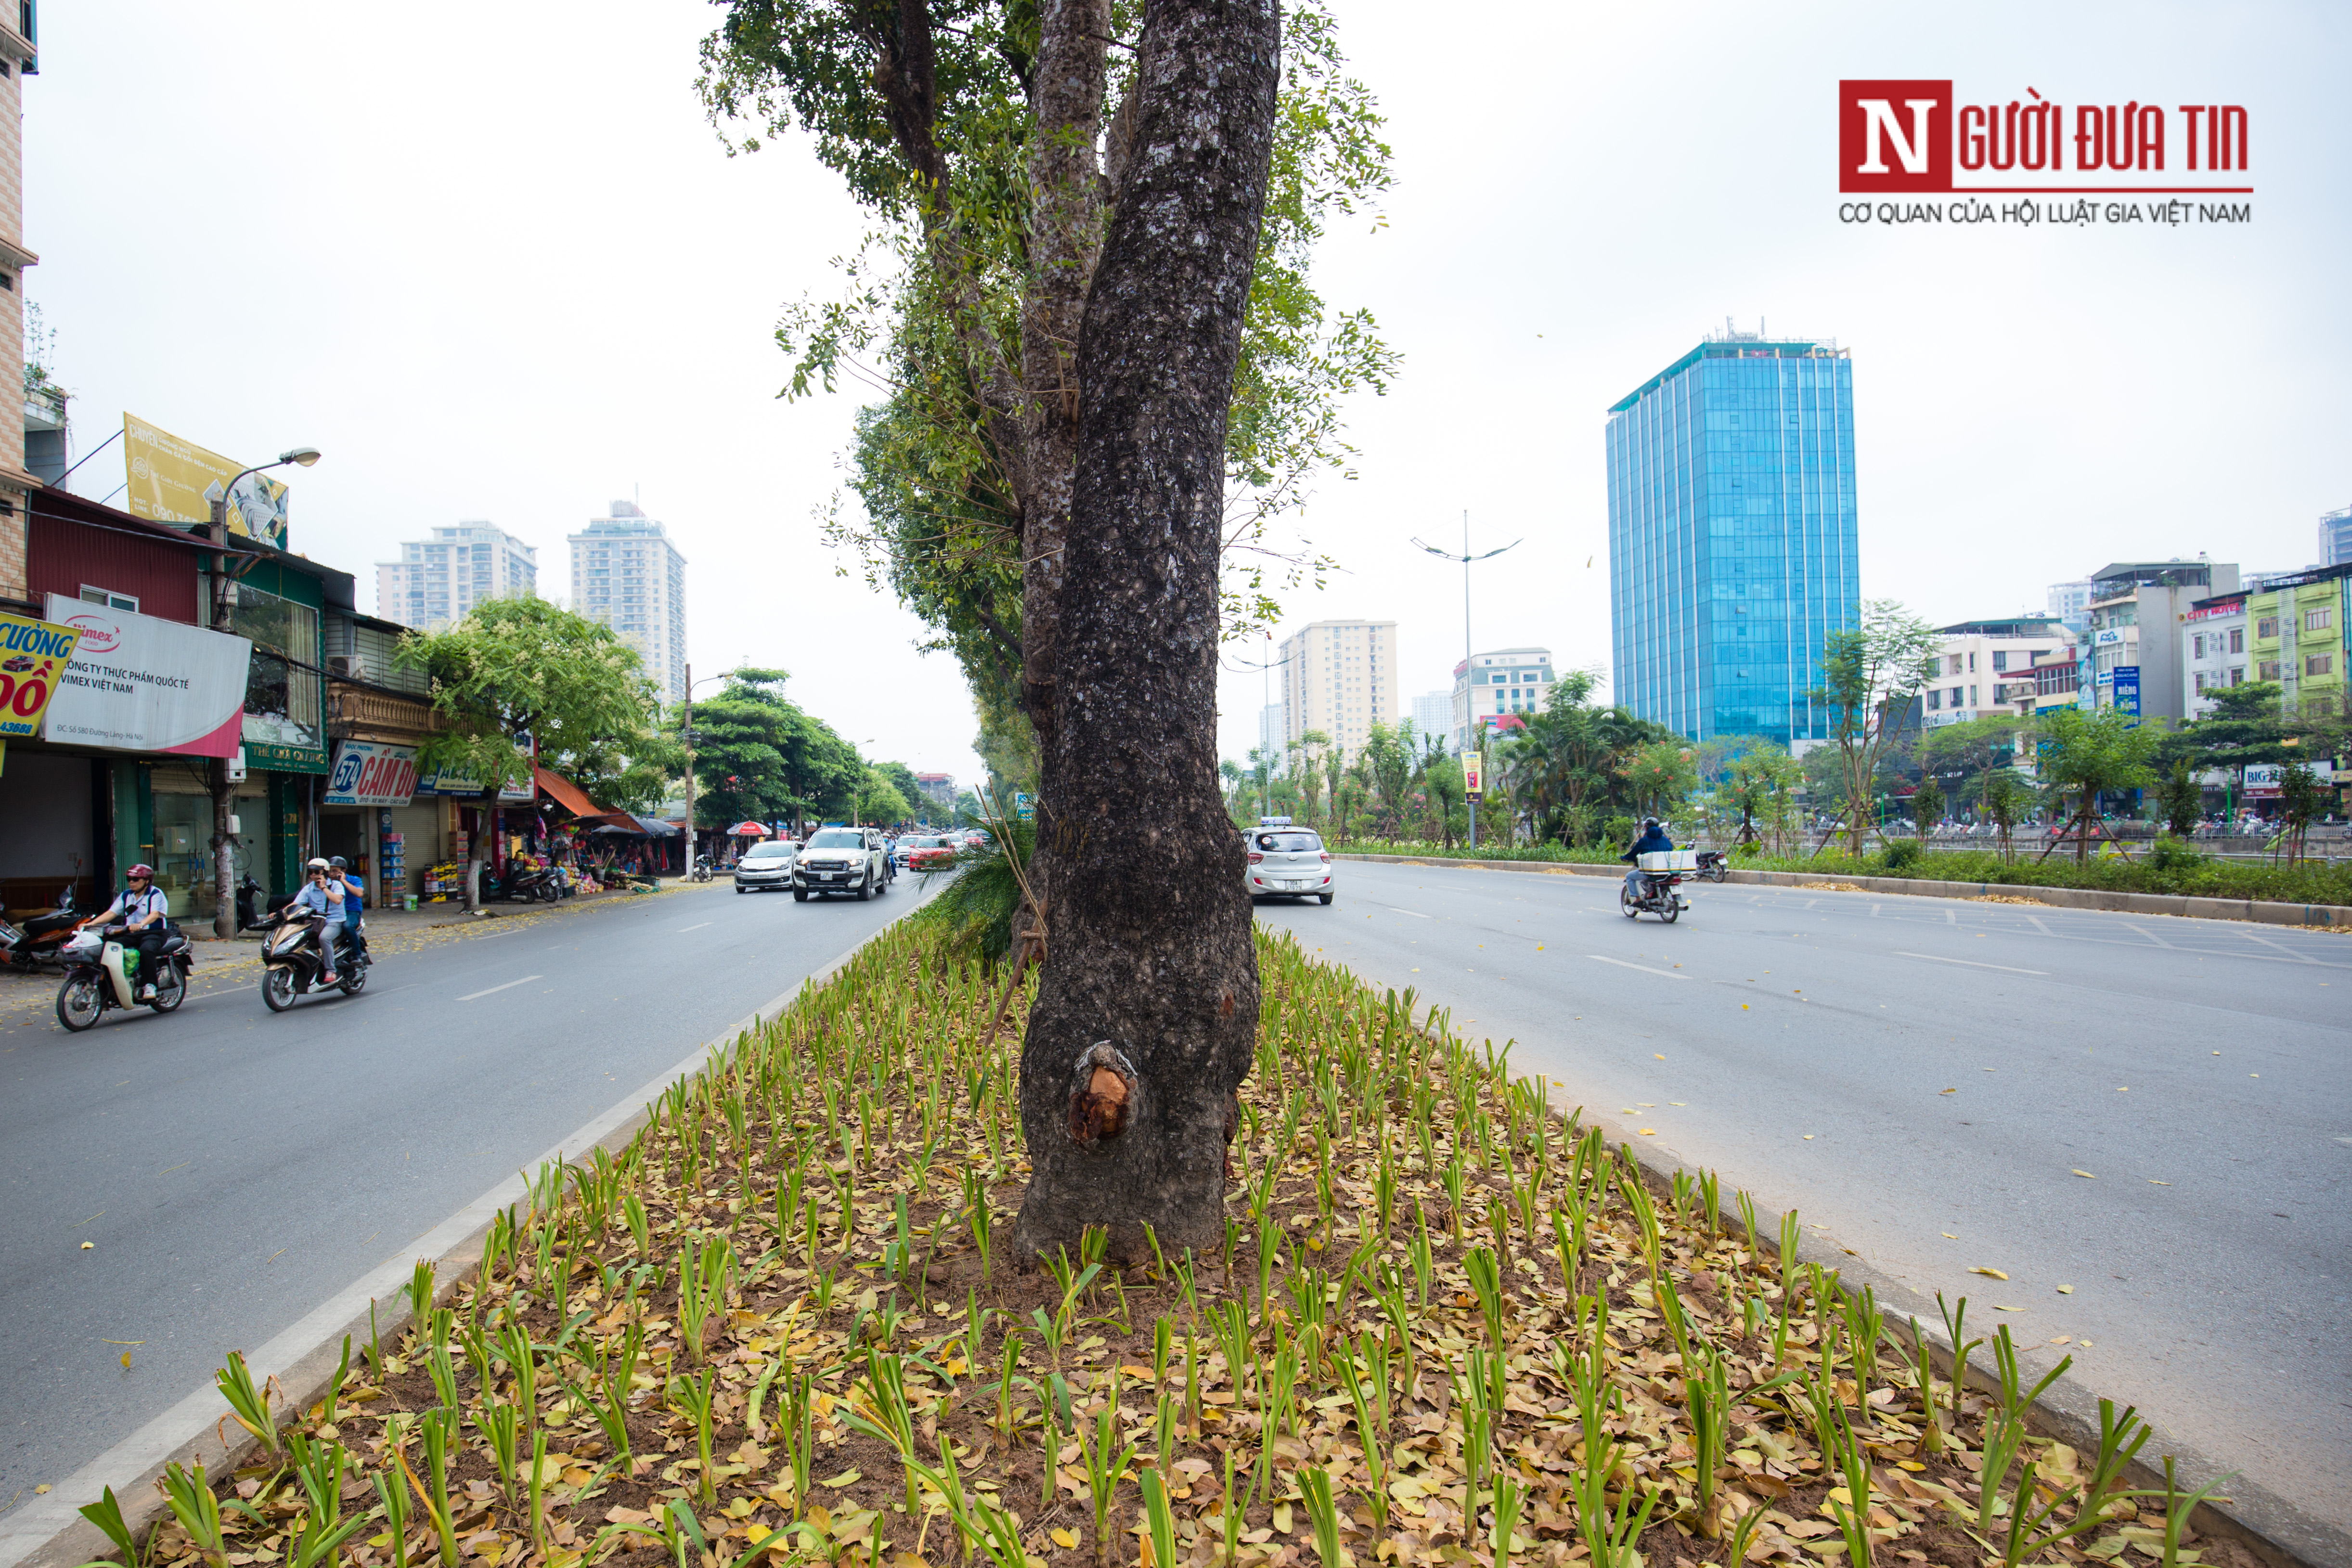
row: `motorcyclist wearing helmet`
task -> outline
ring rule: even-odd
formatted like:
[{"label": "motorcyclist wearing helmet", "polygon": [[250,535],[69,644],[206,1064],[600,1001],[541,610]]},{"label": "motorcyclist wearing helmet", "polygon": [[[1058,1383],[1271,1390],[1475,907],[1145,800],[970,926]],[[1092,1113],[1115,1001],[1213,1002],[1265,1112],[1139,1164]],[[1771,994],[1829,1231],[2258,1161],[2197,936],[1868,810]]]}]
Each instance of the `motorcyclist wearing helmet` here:
[{"label": "motorcyclist wearing helmet", "polygon": [[126,875],[127,887],[97,919],[101,928],[120,922],[125,927],[126,942],[137,950],[140,980],[137,1001],[152,1001],[162,947],[173,933],[168,916],[168,896],[153,885],[153,868],[143,863],[131,866]]},{"label": "motorcyclist wearing helmet", "polygon": [[366,948],[363,914],[364,903],[364,883],[349,870],[347,862],[343,857],[336,856],[330,859],[330,879],[340,879],[346,893],[344,931],[351,954],[355,958],[364,954]]},{"label": "motorcyclist wearing helmet", "polygon": [[1647,817],[1643,820],[1641,833],[1626,854],[1619,858],[1634,868],[1627,876],[1625,884],[1628,893],[1637,900],[1643,894],[1642,879],[1644,874],[1639,868],[1639,858],[1642,854],[1673,850],[1674,844],[1656,817]]},{"label": "motorcyclist wearing helmet", "polygon": [[306,864],[309,880],[289,907],[304,912],[314,921],[322,960],[321,985],[340,984],[335,965],[346,919],[348,896],[343,882],[335,877],[328,859],[315,857]]}]

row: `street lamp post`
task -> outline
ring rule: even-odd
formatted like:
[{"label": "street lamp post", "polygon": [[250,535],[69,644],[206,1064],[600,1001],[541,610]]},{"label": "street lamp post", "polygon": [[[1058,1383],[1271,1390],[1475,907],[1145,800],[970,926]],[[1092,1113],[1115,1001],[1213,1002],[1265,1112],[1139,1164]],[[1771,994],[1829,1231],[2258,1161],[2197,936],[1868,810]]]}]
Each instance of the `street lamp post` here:
[{"label": "street lamp post", "polygon": [[[682,725],[681,735],[686,755],[685,782],[685,805],[687,847],[685,872],[689,878],[693,872],[696,850],[694,809],[695,805],[694,737],[692,723],[692,693],[697,684],[691,674],[691,665],[689,660],[684,666],[686,695],[682,700]],[[728,679],[737,672],[730,670],[705,679],[701,683]]]},{"label": "street lamp post", "polygon": [[[1415,537],[1411,542],[1429,553],[1465,564],[1465,723],[1461,746],[1465,752],[1471,745],[1472,731],[1475,726],[1475,696],[1471,684],[1474,674],[1470,662],[1473,653],[1469,565],[1475,562],[1493,558],[1517,546],[1523,539],[1486,552],[1475,554],[1470,552],[1467,510],[1463,513],[1464,550],[1459,554],[1430,544]],[[1469,846],[1475,852],[1477,843],[1477,801],[1468,801]]]},{"label": "street lamp post", "polygon": [[[318,448],[306,446],[288,449],[274,462],[254,466],[235,475],[226,487],[216,484],[207,489],[210,540],[222,553],[215,557],[210,623],[214,630],[226,632],[233,617],[234,585],[226,552],[228,546],[228,507],[235,485],[250,475],[290,464],[310,468],[320,458]],[[212,845],[215,857],[215,935],[221,940],[232,940],[236,933],[233,837],[229,827],[234,788],[227,759],[213,759],[209,769],[214,820]]]}]

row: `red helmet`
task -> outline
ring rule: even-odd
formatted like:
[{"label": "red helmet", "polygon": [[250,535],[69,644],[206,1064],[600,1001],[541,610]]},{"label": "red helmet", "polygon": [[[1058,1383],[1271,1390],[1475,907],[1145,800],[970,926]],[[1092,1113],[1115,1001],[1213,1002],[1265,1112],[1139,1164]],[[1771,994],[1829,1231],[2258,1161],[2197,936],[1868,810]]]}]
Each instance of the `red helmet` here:
[{"label": "red helmet", "polygon": [[146,879],[152,880],[154,874],[152,868],[143,863],[133,865],[126,873],[126,879]]}]

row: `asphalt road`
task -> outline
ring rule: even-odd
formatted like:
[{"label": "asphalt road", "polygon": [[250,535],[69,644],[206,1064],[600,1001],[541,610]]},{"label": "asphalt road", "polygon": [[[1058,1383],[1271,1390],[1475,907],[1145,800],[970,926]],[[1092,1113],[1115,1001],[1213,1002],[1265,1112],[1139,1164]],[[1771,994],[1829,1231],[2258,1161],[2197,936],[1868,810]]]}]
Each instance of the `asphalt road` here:
[{"label": "asphalt road", "polygon": [[906,878],[872,903],[734,895],[730,882],[485,924],[406,952],[383,952],[362,996],[306,999],[284,1016],[266,1012],[252,968],[199,979],[174,1016],[112,1013],[83,1036],[13,1016],[0,1047],[0,1513],[64,1478],[206,1382],[230,1348],[253,1349],[648,1080],[917,905],[917,882]]},{"label": "asphalt road", "polygon": [[1471,1038],[1514,1039],[1513,1066],[1562,1080],[1561,1097],[1621,1138],[1633,1138],[1784,1210],[1923,1296],[1969,1297],[1971,1336],[2005,1321],[2041,1367],[2071,1352],[2074,1375],[2097,1392],[2136,1404],[2159,1432],[2146,1454],[2197,1450],[2340,1530],[2352,1526],[2352,1361],[2345,1325],[2352,1300],[2352,937],[2322,931],[1799,889],[1696,885],[1678,925],[1621,918],[1615,879],[1341,862],[1334,905],[1265,903],[1258,917],[1373,983],[1417,989]]}]

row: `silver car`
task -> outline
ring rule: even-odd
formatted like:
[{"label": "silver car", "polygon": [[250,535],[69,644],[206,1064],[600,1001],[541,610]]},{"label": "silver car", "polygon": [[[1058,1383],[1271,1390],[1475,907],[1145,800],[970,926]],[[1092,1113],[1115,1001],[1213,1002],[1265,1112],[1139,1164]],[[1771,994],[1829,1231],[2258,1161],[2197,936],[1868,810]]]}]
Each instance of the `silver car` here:
[{"label": "silver car", "polygon": [[791,873],[797,852],[797,846],[790,839],[762,841],[751,847],[738,861],[734,873],[735,889],[740,894],[766,890],[784,890],[792,887]]},{"label": "silver car", "polygon": [[1245,835],[1247,851],[1244,885],[1253,899],[1268,896],[1316,899],[1327,906],[1334,900],[1332,858],[1315,831],[1276,821],[1264,823]]}]

